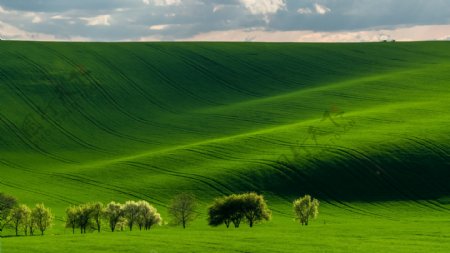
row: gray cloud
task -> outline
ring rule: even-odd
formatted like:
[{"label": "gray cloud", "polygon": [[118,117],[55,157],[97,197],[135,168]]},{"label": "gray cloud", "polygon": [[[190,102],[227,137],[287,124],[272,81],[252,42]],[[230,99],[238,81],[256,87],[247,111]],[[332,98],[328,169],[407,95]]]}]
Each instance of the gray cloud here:
[{"label": "gray cloud", "polygon": [[[350,31],[377,29],[391,29],[407,26],[450,24],[450,1],[444,0],[314,0],[154,0],[40,0],[33,1],[25,0],[0,0],[0,22],[7,24],[10,30],[14,27],[26,33],[49,35],[60,39],[87,38],[94,40],[137,40],[141,38],[151,38],[167,40],[174,40],[193,37],[197,35],[218,31],[254,29],[269,31],[308,31],[323,32]],[[8,37],[8,31],[4,28],[0,32],[4,37]]]}]

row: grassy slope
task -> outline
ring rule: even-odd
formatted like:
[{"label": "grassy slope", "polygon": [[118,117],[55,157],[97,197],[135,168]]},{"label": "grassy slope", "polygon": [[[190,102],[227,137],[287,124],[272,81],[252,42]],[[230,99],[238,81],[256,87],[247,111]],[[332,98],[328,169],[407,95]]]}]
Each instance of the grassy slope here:
[{"label": "grassy slope", "polygon": [[[342,223],[341,219],[329,218],[336,212],[343,217],[356,214],[366,218],[366,224],[357,228],[350,224],[341,229],[355,230],[355,237],[372,224],[392,222],[391,217],[378,223],[375,217],[394,208],[400,208],[408,221],[417,221],[417,213],[427,213],[420,223],[427,237],[439,230],[439,226],[428,224],[427,219],[440,222],[433,217],[448,217],[450,188],[449,153],[449,116],[450,44],[441,42],[415,43],[333,44],[157,43],[123,44],[2,42],[0,46],[0,173],[0,190],[15,195],[24,203],[46,202],[61,217],[66,206],[73,203],[95,200],[109,201],[142,198],[152,202],[163,211],[170,197],[180,191],[195,191],[204,205],[217,195],[241,191],[254,190],[266,193],[282,223],[274,222],[272,233],[283,237],[284,225],[291,226],[289,201],[295,196],[308,192],[320,197],[324,203],[322,219]],[[345,112],[334,121],[321,119],[327,110]],[[415,226],[398,217],[388,228]],[[211,233],[199,222],[197,233]],[[52,233],[64,233],[59,223]],[[312,137],[311,129],[317,133],[315,141]],[[406,234],[401,228],[396,237]]]}]

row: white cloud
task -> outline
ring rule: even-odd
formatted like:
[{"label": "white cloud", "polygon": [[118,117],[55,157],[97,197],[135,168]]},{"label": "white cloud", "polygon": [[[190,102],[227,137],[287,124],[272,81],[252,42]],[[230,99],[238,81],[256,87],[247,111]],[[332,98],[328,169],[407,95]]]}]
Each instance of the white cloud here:
[{"label": "white cloud", "polygon": [[147,5],[150,5],[151,3],[157,6],[164,6],[179,5],[181,4],[181,0],[142,0],[143,3]]},{"label": "white cloud", "polygon": [[314,5],[316,13],[323,15],[327,13],[331,12],[331,9],[323,5],[321,5],[317,3]]},{"label": "white cloud", "polygon": [[149,27],[149,29],[155,31],[159,31],[167,29],[172,26],[169,24],[160,24],[158,25],[153,25]]},{"label": "white cloud", "polygon": [[302,31],[268,31],[263,28],[241,29],[222,31],[215,31],[199,34],[192,37],[180,40],[195,41],[250,41],[273,42],[374,42],[386,39],[394,39],[398,41],[415,41],[434,40],[439,39],[443,40],[447,38],[450,25],[428,25],[424,26],[416,26],[392,29],[368,30],[341,32],[326,32]]},{"label": "white cloud", "polygon": [[45,41],[90,41],[90,39],[85,37],[76,36],[64,38],[49,34],[29,32],[7,23],[0,21],[0,30],[2,33],[2,39],[18,40],[22,40]]},{"label": "white cloud", "polygon": [[42,22],[42,18],[39,16],[34,16],[32,20],[32,23],[36,24],[37,23],[41,23]]},{"label": "white cloud", "polygon": [[69,20],[70,18],[65,16],[59,15],[55,15],[49,18],[52,18],[50,19],[59,20]]},{"label": "white cloud", "polygon": [[79,18],[84,21],[85,21],[88,26],[109,26],[111,17],[110,15],[98,15],[100,16],[91,17]]},{"label": "white cloud", "polygon": [[305,15],[310,14],[314,13],[313,12],[310,8],[299,8],[297,11],[297,13]]},{"label": "white cloud", "polygon": [[240,1],[252,14],[256,15],[260,14],[265,15],[277,13],[280,10],[284,9],[286,6],[284,0],[240,0]]},{"label": "white cloud", "polygon": [[224,9],[225,5],[215,5],[213,8],[213,13],[215,13],[223,9]]}]

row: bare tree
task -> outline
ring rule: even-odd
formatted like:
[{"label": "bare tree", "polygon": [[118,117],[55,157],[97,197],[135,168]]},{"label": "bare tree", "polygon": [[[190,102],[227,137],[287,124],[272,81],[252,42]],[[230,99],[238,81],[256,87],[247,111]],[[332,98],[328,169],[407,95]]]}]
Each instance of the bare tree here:
[{"label": "bare tree", "polygon": [[174,197],[168,211],[172,219],[172,223],[178,225],[182,225],[185,229],[187,224],[191,222],[195,219],[197,215],[196,213],[197,201],[194,195],[187,193],[182,193]]}]

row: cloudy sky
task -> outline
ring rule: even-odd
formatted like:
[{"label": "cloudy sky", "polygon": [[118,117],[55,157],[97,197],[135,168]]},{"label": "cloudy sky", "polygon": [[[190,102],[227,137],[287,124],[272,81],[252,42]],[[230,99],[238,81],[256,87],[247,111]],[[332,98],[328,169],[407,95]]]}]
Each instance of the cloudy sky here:
[{"label": "cloudy sky", "polygon": [[385,39],[408,40],[450,40],[450,0],[0,0],[0,37],[4,39],[31,40],[112,41],[153,41],[162,40],[166,41],[185,40],[210,41],[343,41],[376,41]]}]

